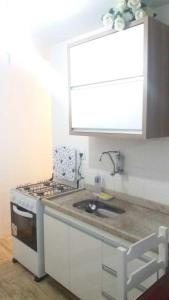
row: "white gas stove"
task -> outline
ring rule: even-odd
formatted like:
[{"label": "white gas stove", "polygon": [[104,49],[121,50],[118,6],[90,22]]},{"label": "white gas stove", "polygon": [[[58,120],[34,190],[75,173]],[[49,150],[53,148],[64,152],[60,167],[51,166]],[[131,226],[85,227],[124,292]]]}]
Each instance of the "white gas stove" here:
[{"label": "white gas stove", "polygon": [[71,193],[78,189],[66,184],[60,183],[53,180],[46,180],[32,184],[27,184],[19,186],[11,191],[11,227],[13,243],[13,262],[19,261],[23,265],[35,275],[35,280],[38,281],[42,279],[45,275],[44,260],[44,248],[43,225],[43,206],[40,199],[45,198],[50,199],[54,197],[59,197],[63,195]]}]

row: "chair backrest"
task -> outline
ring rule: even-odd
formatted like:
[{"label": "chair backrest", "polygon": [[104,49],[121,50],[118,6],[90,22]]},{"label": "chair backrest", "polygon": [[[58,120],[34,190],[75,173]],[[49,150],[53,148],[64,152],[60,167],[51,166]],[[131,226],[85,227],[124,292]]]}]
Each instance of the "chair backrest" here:
[{"label": "chair backrest", "polygon": [[[117,278],[118,284],[118,296],[119,296],[118,300],[127,300],[127,294],[131,289],[136,288],[145,280],[155,273],[160,271],[160,276],[165,274],[168,264],[168,228],[160,225],[158,233],[154,233],[147,237],[133,244],[127,249],[120,247],[118,249],[118,274]],[[152,259],[136,270],[128,275],[128,264],[133,260],[143,257],[146,252],[154,250],[152,249],[158,249],[158,253],[157,258]]]}]

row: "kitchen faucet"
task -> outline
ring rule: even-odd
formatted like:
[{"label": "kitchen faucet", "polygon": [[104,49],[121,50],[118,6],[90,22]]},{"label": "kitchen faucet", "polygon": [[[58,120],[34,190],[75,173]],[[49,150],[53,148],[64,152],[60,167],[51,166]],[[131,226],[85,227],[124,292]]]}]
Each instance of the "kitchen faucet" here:
[{"label": "kitchen faucet", "polygon": [[[120,166],[121,156],[120,151],[104,151],[106,152],[102,152],[100,156],[99,161],[102,161],[102,157],[105,155],[109,155],[108,156],[110,159],[113,165],[113,171],[109,174],[112,176],[117,175],[115,174],[120,174],[124,171],[123,170]],[[113,157],[114,155],[114,159]]]}]

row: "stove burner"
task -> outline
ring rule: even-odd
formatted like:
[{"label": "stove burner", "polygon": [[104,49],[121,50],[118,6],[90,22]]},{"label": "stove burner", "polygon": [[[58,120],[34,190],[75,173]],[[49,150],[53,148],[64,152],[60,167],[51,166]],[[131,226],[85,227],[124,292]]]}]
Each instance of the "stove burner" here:
[{"label": "stove burner", "polygon": [[28,184],[20,186],[17,187],[17,189],[21,191],[26,193],[27,195],[31,195],[31,196],[40,198],[45,197],[54,197],[60,195],[58,194],[63,194],[77,189],[75,188],[65,184],[56,182],[57,181],[45,180],[47,181],[43,181],[32,184]]},{"label": "stove burner", "polygon": [[36,194],[39,196],[43,196],[44,194],[44,192],[42,191],[36,191]]},{"label": "stove burner", "polygon": [[28,191],[30,190],[30,187],[29,186],[25,186],[24,189]]},{"label": "stove burner", "polygon": [[43,183],[45,187],[46,186],[50,186],[51,181],[50,183],[50,181],[47,181]]},{"label": "stove burner", "polygon": [[[63,192],[64,190],[64,185],[62,184],[56,184],[55,188],[59,191]],[[66,186],[65,185],[65,187],[66,187]]]}]

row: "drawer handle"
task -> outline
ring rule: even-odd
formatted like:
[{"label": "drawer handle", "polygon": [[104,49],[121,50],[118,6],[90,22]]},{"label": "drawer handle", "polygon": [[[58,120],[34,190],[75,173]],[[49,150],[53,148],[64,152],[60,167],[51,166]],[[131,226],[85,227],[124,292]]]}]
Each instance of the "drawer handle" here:
[{"label": "drawer handle", "polygon": [[110,300],[115,300],[117,299],[113,297],[106,293],[107,292],[102,291],[102,295],[105,299]]},{"label": "drawer handle", "polygon": [[106,271],[106,272],[115,277],[117,277],[117,271],[108,267],[104,265],[102,265],[102,270]]},{"label": "drawer handle", "polygon": [[[110,268],[104,265],[102,265],[102,270],[103,270],[111,275],[115,277],[117,277],[117,271]],[[140,286],[139,284],[136,288],[141,292],[145,292],[147,289],[147,288],[140,284]]]}]

